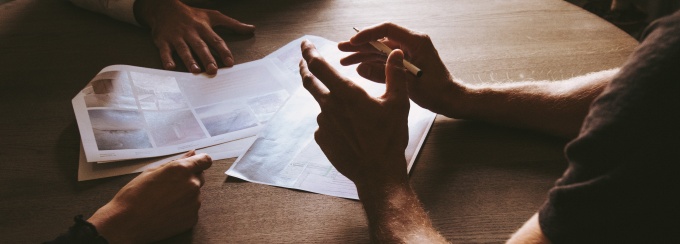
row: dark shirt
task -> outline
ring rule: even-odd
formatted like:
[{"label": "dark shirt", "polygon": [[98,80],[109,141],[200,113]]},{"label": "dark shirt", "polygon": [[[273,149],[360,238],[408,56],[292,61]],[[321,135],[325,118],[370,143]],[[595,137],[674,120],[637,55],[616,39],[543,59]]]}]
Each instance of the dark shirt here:
[{"label": "dark shirt", "polygon": [[565,152],[570,166],[549,193],[548,199],[539,212],[539,223],[544,234],[554,243],[680,243],[680,186],[680,11],[651,24],[645,31],[643,41],[629,58],[613,80],[591,106],[578,137],[567,145]]}]

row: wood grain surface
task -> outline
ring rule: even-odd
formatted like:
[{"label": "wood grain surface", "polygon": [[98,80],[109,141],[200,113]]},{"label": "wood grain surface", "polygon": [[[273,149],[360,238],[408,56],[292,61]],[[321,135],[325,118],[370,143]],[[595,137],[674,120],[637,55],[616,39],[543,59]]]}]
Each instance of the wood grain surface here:
[{"label": "wood grain surface", "polygon": [[[74,215],[83,214],[87,217],[113,197],[134,175],[79,182],[76,177],[79,148],[79,135],[70,101],[96,73],[109,64],[124,64],[161,69],[157,51],[147,30],[80,9],[63,0],[16,0],[0,5],[0,206],[0,243],[37,243],[52,239],[70,226]],[[516,80],[557,80],[621,65],[637,43],[633,38],[592,14],[561,0],[408,0],[375,1],[351,0],[249,0],[224,3],[215,7],[232,17],[258,26],[253,37],[222,33],[238,63],[259,59],[304,34],[318,35],[336,41],[346,40],[354,33],[350,27],[360,28],[387,20],[430,34],[443,59],[454,75],[469,82],[506,82]],[[566,167],[562,152],[565,141],[531,132],[438,116],[411,172],[411,182],[438,229],[450,240],[459,243],[501,243],[541,206],[548,190]],[[364,243],[369,242],[367,225],[361,205],[356,201],[245,182],[227,177],[224,173],[235,159],[219,160],[206,173],[207,182],[202,191],[204,202],[198,223],[193,230],[163,241],[167,243]]]}]

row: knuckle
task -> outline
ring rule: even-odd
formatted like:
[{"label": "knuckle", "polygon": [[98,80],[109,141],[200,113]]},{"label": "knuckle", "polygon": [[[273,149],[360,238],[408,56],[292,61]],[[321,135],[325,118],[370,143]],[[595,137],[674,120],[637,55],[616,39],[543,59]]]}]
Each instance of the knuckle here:
[{"label": "knuckle", "polygon": [[189,50],[188,46],[181,44],[174,44],[175,48],[176,51],[179,52],[184,52]]},{"label": "knuckle", "polygon": [[195,180],[191,180],[189,186],[190,191],[195,194],[196,194],[197,196],[200,191],[201,185],[200,180],[196,179]]},{"label": "knuckle", "polygon": [[211,10],[205,10],[206,12],[206,14],[210,15],[208,16],[215,15],[222,15],[222,13],[217,10],[209,9]]},{"label": "knuckle", "polygon": [[431,38],[428,34],[422,33],[417,33],[416,36],[420,39],[425,41],[429,41],[428,42],[432,39]]},{"label": "knuckle", "polygon": [[195,34],[202,33],[207,33],[212,32],[212,27],[209,26],[209,25],[202,23],[197,23],[194,28],[195,29],[197,33]]},{"label": "knuckle", "polygon": [[207,161],[211,163],[212,163],[212,159],[211,156],[206,153],[202,153],[204,154],[200,154],[202,159]]},{"label": "knuckle", "polygon": [[324,61],[324,60],[322,57],[318,56],[312,56],[308,61],[308,66],[312,69],[318,68],[319,67],[323,65]]},{"label": "knuckle", "polygon": [[166,167],[168,172],[175,174],[181,174],[187,171],[187,167],[179,162],[177,161],[173,161],[169,163],[168,164]]},{"label": "knuckle", "polygon": [[205,43],[201,40],[194,40],[190,42],[190,45],[195,48],[199,48],[202,49],[207,47]]},{"label": "knuckle", "polygon": [[[329,101],[324,101],[323,103],[319,103],[319,105],[322,111],[326,111],[331,113],[335,111],[336,109],[336,107],[334,103]],[[324,119],[326,119],[326,117],[328,116],[324,115]]]},{"label": "knuckle", "polygon": [[319,114],[316,119],[317,123],[319,127],[319,128],[318,130],[317,128],[317,133],[320,128],[324,126],[325,122],[325,116],[323,114]]},{"label": "knuckle", "polygon": [[217,36],[214,36],[210,38],[210,41],[215,44],[222,45],[220,44],[225,44],[225,42],[221,37]]},{"label": "knuckle", "polygon": [[307,72],[302,75],[303,86],[307,87],[311,86],[314,79],[314,75],[308,72]]},{"label": "knuckle", "polygon": [[319,142],[323,141],[323,133],[321,129],[317,129],[314,134],[314,138],[317,143],[321,143]]}]

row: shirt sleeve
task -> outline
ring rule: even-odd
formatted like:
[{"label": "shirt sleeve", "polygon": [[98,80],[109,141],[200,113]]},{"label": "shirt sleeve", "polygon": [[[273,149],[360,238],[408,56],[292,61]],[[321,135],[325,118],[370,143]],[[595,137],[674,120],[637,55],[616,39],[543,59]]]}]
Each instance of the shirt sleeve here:
[{"label": "shirt sleeve", "polygon": [[678,64],[680,57],[680,11],[673,15],[655,22],[646,30],[644,39],[605,90],[592,104],[578,138],[568,144],[565,151],[570,166],[562,177],[550,191],[546,202],[539,212],[539,222],[542,232],[554,243],[680,243],[680,235],[678,231],[680,215],[678,193],[680,189],[680,158],[678,153],[680,146],[680,72]]},{"label": "shirt sleeve", "polygon": [[115,19],[129,23],[140,26],[135,18],[134,13],[134,4],[136,0],[69,0],[73,3],[78,6],[89,10],[95,12],[107,15]]}]

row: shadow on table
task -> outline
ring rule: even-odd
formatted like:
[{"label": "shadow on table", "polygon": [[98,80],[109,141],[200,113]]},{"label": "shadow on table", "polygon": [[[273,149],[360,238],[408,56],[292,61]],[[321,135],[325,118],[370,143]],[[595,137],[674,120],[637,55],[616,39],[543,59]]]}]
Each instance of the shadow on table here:
[{"label": "shadow on table", "polygon": [[466,231],[485,231],[479,242],[503,242],[540,207],[556,179],[560,177],[566,166],[562,151],[565,141],[555,138],[528,131],[501,127],[478,122],[449,119],[438,116],[438,123],[433,126],[418,159],[415,163],[410,175],[412,184],[436,226],[455,226],[447,229],[457,231],[443,234],[453,241],[465,241],[454,239]]}]

